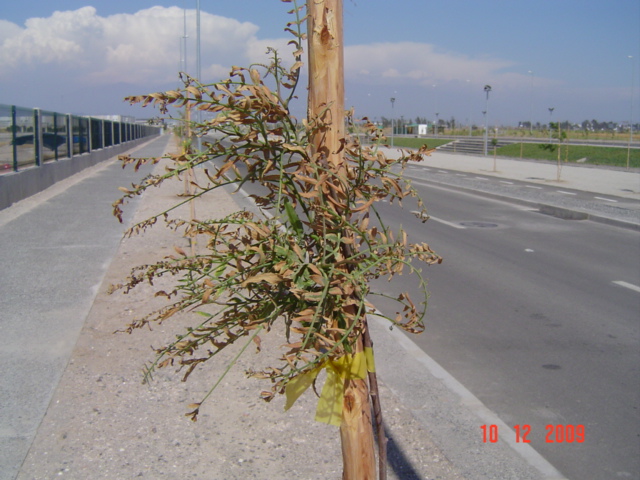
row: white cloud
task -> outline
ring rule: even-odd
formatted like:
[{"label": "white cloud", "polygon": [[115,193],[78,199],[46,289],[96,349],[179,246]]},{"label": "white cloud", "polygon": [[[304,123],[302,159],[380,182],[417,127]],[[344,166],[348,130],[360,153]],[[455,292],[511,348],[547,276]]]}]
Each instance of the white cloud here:
[{"label": "white cloud", "polygon": [[291,40],[287,38],[271,39],[259,39],[254,37],[247,45],[246,52],[246,57],[253,63],[265,63],[267,57],[266,53],[268,48],[272,48],[277,50],[280,59],[283,60],[284,64],[289,66],[293,64],[293,59],[292,55],[293,51],[293,47],[287,44]]},{"label": "white cloud", "polygon": [[[184,9],[177,7],[161,7],[157,6],[131,14],[119,14],[101,18],[94,7],[85,7],[74,11],[56,12],[48,18],[30,18],[23,29],[7,21],[0,21],[0,62],[3,66],[0,76],[10,76],[47,65],[56,68],[56,72],[64,71],[88,84],[106,84],[116,82],[157,84],[176,80],[181,64],[180,55],[184,24]],[[256,38],[259,27],[254,24],[201,12],[201,45],[203,74],[219,75],[223,70],[227,73],[230,66],[264,59],[265,41]],[[191,73],[195,70],[195,11],[187,11],[188,38],[188,66]],[[287,44],[282,40],[274,40],[278,45]]]},{"label": "white cloud", "polygon": [[500,82],[504,83],[523,82],[519,75],[503,73],[503,70],[514,66],[514,62],[493,58],[473,58],[463,55],[438,51],[434,45],[414,42],[399,42],[349,46],[345,50],[345,65],[347,79],[371,83],[405,82],[414,85],[428,85],[452,82],[464,82],[468,79],[475,83],[483,83]]},{"label": "white cloud", "polygon": [[25,23],[26,28],[18,35],[6,40],[0,52],[0,59],[10,59],[8,66],[18,68],[26,64],[30,66],[45,63],[68,64],[82,60],[93,53],[91,48],[103,27],[99,18],[95,14],[95,7],[84,7],[75,11],[55,12],[50,18],[31,18]]},{"label": "white cloud", "polygon": [[22,32],[22,28],[15,24],[6,20],[0,19],[0,46],[8,39],[18,36]]},{"label": "white cloud", "polygon": [[[0,19],[0,102],[25,106],[39,106],[60,111],[110,113],[121,105],[123,96],[162,90],[178,86],[178,72],[181,68],[181,49],[184,21],[182,8],[157,6],[129,14],[120,14],[101,17],[93,6],[70,11],[56,12],[46,18],[30,18],[23,27]],[[420,88],[433,85],[479,91],[485,83],[491,84],[496,92],[529,91],[530,77],[513,62],[493,57],[474,57],[443,51],[430,44],[414,42],[382,43],[345,46],[346,79],[351,89],[376,88]],[[282,59],[290,65],[292,46],[288,45],[290,38],[260,38],[258,25],[201,11],[202,81],[211,82],[226,78],[232,65],[247,66],[252,63],[268,63],[267,47],[277,48]],[[188,40],[188,71],[195,74],[195,10],[187,10]],[[548,81],[536,76],[536,89],[540,89]],[[437,90],[443,94],[448,89]]]},{"label": "white cloud", "polygon": [[[180,63],[180,53],[184,21],[182,8],[157,6],[131,14],[120,14],[104,17],[98,16],[95,7],[85,7],[74,11],[56,12],[47,18],[30,18],[23,28],[0,19],[0,76],[10,77],[46,66],[50,69],[45,75],[58,74],[91,84],[103,85],[117,82],[154,85],[176,81]],[[414,42],[403,42],[348,46],[344,49],[347,80],[373,84],[397,84],[430,85],[456,81],[522,83],[522,75],[502,72],[514,63],[496,58],[472,58],[458,54],[438,51],[433,45]],[[254,24],[201,12],[201,43],[203,80],[215,81],[227,74],[229,66],[268,61],[265,53],[268,46],[280,49],[282,58],[289,63],[291,50],[287,38],[273,39],[258,39],[259,27]],[[188,64],[190,72],[194,73],[195,27],[195,9],[187,11],[188,36]]]}]

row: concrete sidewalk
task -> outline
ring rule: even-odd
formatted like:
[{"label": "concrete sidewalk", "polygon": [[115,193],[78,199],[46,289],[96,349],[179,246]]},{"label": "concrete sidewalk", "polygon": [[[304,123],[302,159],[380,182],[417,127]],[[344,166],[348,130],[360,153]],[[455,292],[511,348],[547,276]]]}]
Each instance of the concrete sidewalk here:
[{"label": "concrete sidewalk", "polygon": [[[640,171],[623,169],[570,164],[563,164],[558,182],[558,165],[551,162],[497,158],[495,165],[493,157],[454,154],[436,151],[422,162],[408,167],[410,176],[419,180],[443,185],[528,206],[565,219],[586,219],[630,229],[640,230]],[[384,149],[385,154],[390,157],[399,155],[398,149]]]},{"label": "concrete sidewalk", "polygon": [[[551,184],[559,187],[613,196],[640,200],[640,173],[637,169],[625,170],[627,169],[563,163],[560,172],[560,181],[558,181],[558,164],[551,162],[528,160],[523,160],[501,157],[497,157],[495,172],[493,155],[482,156],[455,154],[435,151],[432,155],[425,158],[423,165],[430,167],[487,175],[505,179],[522,181],[537,184],[547,185]],[[397,149],[383,149],[390,158],[396,155]]]},{"label": "concrete sidewalk", "polygon": [[[172,371],[159,371],[150,385],[141,385],[143,365],[154,357],[150,347],[171,338],[188,316],[130,335],[112,333],[159,304],[151,287],[142,286],[127,295],[107,295],[108,286],[125,278],[132,267],[171,253],[174,245],[184,245],[184,239],[160,225],[139,237],[120,239],[124,228],[109,216],[111,202],[118,197],[117,187],[131,184],[133,173],[112,162],[54,190],[0,212],[0,237],[5,247],[2,257],[3,271],[2,325],[6,340],[0,350],[5,367],[0,385],[2,402],[0,414],[0,480],[65,478],[82,480],[147,478],[242,479],[340,479],[341,473],[339,434],[335,428],[312,421],[316,400],[310,391],[288,412],[283,412],[283,397],[266,404],[257,397],[268,386],[242,377],[244,370],[274,364],[260,355],[243,356],[203,408],[197,424],[184,417],[190,403],[199,401],[234,355],[233,351],[223,352],[218,362],[198,372],[184,385]],[[403,335],[374,320],[372,324],[385,420],[389,435],[390,479],[560,479],[560,474],[526,444],[482,443],[480,424],[503,424],[461,385]],[[142,220],[176,201],[183,187],[179,181],[170,188],[149,190],[138,204],[129,205],[127,222]],[[587,168],[575,178],[564,169],[572,188],[621,188],[639,189],[637,173],[622,172],[624,180],[601,180],[609,171]],[[435,153],[424,166],[454,169],[473,172],[492,167],[492,159]],[[221,217],[238,209],[238,204],[228,192],[220,190],[195,206],[197,217]],[[499,170],[505,175],[546,177],[544,171],[499,160]],[[154,157],[173,147],[160,137],[135,154]],[[263,349],[275,351],[285,341],[274,334],[263,337]]]},{"label": "concrete sidewalk", "polygon": [[[122,228],[111,216],[111,204],[117,195],[117,186],[129,184],[144,174],[123,173],[113,158],[66,179],[42,192],[0,211],[0,263],[2,267],[0,307],[0,321],[3,337],[0,354],[3,370],[0,379],[0,479],[13,479],[30,446],[70,357],[79,334],[122,236]],[[170,139],[166,136],[155,139],[134,150],[144,155],[161,155]]]}]

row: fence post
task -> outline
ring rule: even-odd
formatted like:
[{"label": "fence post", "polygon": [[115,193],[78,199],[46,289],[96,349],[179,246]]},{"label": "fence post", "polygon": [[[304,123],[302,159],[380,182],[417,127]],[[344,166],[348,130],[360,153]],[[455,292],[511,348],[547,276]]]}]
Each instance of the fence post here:
[{"label": "fence post", "polygon": [[83,117],[85,121],[85,123],[87,130],[87,153],[90,153],[92,150],[92,131],[91,118],[89,117]]},{"label": "fence post", "polygon": [[11,124],[12,137],[12,141],[13,149],[12,147],[13,159],[13,171],[16,172],[18,171],[17,146],[17,127],[16,123],[17,121],[17,117],[16,106],[12,104],[11,109],[11,115],[12,119]]},{"label": "fence post", "polygon": [[53,128],[55,137],[54,138],[55,140],[53,146],[54,144],[54,157],[55,161],[59,161],[58,137],[58,115],[55,111],[53,114]]},{"label": "fence post", "polygon": [[65,115],[66,130],[67,156],[69,158],[73,157],[73,152],[72,129],[72,122],[70,113]]},{"label": "fence post", "polygon": [[[41,116],[41,111],[38,109],[33,109],[33,124],[34,146],[35,162],[36,166],[41,166],[42,162],[42,141]],[[55,122],[55,115],[54,117],[54,124]]]}]

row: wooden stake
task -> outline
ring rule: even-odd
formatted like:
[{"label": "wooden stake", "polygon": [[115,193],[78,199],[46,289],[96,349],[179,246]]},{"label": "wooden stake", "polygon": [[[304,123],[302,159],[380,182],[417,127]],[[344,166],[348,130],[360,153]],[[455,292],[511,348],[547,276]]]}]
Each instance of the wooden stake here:
[{"label": "wooden stake", "polygon": [[[366,379],[349,380],[345,383],[342,424],[340,428],[343,463],[343,480],[376,480],[376,472],[374,443],[368,385]],[[354,351],[358,353],[363,352],[363,341],[362,336],[357,341]]]},{"label": "wooden stake", "polygon": [[308,109],[308,118],[318,118],[330,126],[314,137],[314,152],[319,155],[331,165],[340,169],[344,163],[340,154],[341,142],[344,138],[344,71],[342,17],[342,0],[308,0],[308,18],[307,22],[308,34],[309,76]]},{"label": "wooden stake", "polygon": [[[337,173],[341,181],[347,182],[346,167],[341,152],[345,136],[344,119],[344,69],[343,46],[343,17],[342,0],[307,0],[307,15],[309,68],[308,119],[317,119],[327,126],[318,130],[312,141],[312,154],[317,161],[325,163]],[[343,460],[343,480],[374,480],[376,476],[374,445],[368,384],[366,379],[345,381],[342,427],[340,428]],[[361,336],[355,344],[355,353],[363,352],[363,340]]]}]

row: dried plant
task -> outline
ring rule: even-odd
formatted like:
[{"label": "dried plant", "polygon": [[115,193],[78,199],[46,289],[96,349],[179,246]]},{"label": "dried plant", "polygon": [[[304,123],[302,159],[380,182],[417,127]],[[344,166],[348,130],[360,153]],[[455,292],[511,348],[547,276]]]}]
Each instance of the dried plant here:
[{"label": "dried plant", "polygon": [[[132,103],[158,106],[165,114],[170,107],[191,107],[214,115],[212,119],[191,126],[194,133],[204,139],[202,152],[190,150],[170,157],[174,165],[161,175],[146,177],[141,183],[122,190],[125,195],[114,203],[114,214],[122,220],[122,207],[127,200],[154,186],[185,175],[188,169],[203,164],[206,180],[193,185],[194,192],[169,209],[133,226],[126,234],[136,234],[161,221],[190,237],[207,238],[206,249],[190,256],[177,247],[177,254],[134,269],[125,283],[113,287],[126,293],[137,285],[170,274],[177,278],[175,290],[156,292],[169,300],[166,306],[128,325],[129,332],[153,322],[164,322],[178,312],[196,309],[193,326],[177,335],[176,340],[156,350],[157,357],[147,372],[174,364],[182,368],[185,381],[195,368],[211,359],[224,348],[239,341],[260,345],[259,336],[275,328],[283,330],[288,342],[268,369],[249,372],[252,376],[271,380],[271,388],[261,393],[266,401],[297,383],[291,399],[295,399],[322,368],[337,370],[341,359],[353,359],[353,341],[366,331],[366,314],[373,311],[371,280],[384,276],[390,278],[405,272],[415,275],[425,297],[417,304],[405,293],[395,298],[399,305],[397,316],[389,319],[391,324],[413,333],[421,332],[426,299],[425,280],[413,259],[429,264],[442,261],[426,243],[410,243],[404,231],[392,232],[376,209],[377,202],[386,201],[398,205],[408,196],[417,198],[422,221],[429,218],[413,187],[403,179],[401,169],[408,161],[419,161],[427,151],[403,152],[400,159],[387,159],[378,148],[384,140],[374,125],[365,120],[375,144],[366,147],[347,137],[342,146],[343,164],[339,167],[328,162],[322,151],[311,154],[310,139],[331,127],[324,116],[298,121],[289,113],[299,80],[303,42],[303,8],[293,2],[295,19],[287,27],[295,49],[293,66],[286,68],[276,51],[269,49],[271,63],[243,68],[233,67],[228,80],[206,85],[184,74],[184,89],[127,98]],[[184,203],[230,184],[239,188],[248,183],[260,184],[264,193],[252,196],[262,214],[242,210],[220,219],[174,219],[170,212]],[[124,156],[121,162],[136,166],[160,160]],[[187,414],[196,421],[201,401]],[[215,132],[216,140],[208,143],[206,135]],[[209,305],[219,307],[211,314]]]}]

